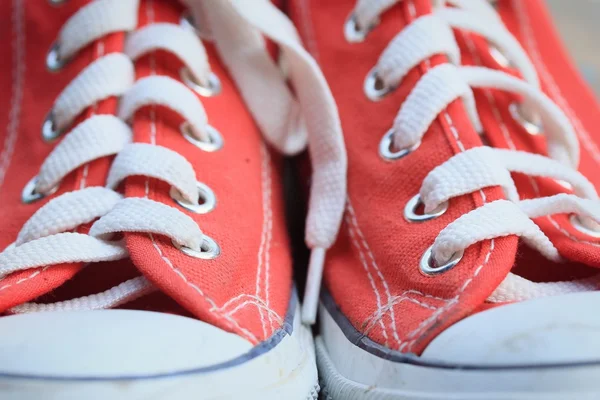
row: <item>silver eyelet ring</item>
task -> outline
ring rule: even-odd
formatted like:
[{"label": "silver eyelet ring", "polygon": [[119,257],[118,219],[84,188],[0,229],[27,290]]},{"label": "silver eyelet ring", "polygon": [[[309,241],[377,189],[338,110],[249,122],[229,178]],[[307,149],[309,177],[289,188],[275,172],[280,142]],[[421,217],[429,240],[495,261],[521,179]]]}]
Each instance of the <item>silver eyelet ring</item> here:
[{"label": "silver eyelet ring", "polygon": [[493,44],[492,43],[488,43],[489,49],[489,53],[494,60],[497,64],[504,68],[509,68],[513,65],[512,64],[508,57],[497,47]]},{"label": "silver eyelet ring", "polygon": [[208,85],[204,85],[199,83],[192,75],[188,68],[185,67],[180,70],[180,75],[181,79],[189,88],[193,90],[200,95],[204,97],[211,97],[219,94],[222,88],[221,83],[219,79],[215,74],[211,73],[208,78]]},{"label": "silver eyelet ring", "polygon": [[196,33],[197,34],[199,33],[197,28],[196,23],[192,15],[188,10],[181,15],[180,20],[180,26],[184,28],[184,29],[188,29]]},{"label": "silver eyelet ring", "polygon": [[30,180],[25,186],[22,191],[22,197],[21,199],[24,204],[31,204],[53,194],[58,190],[58,186],[51,188],[48,192],[44,193],[38,192],[37,187],[38,177],[36,176]]},{"label": "silver eyelet ring", "polygon": [[51,111],[46,117],[42,125],[42,137],[45,142],[51,142],[55,140],[61,136],[64,132],[64,130],[58,129],[56,128],[56,124],[53,111]]},{"label": "silver eyelet ring", "polygon": [[351,43],[356,43],[363,42],[370,31],[372,31],[376,25],[377,25],[378,21],[364,28],[359,27],[358,22],[354,13],[352,13],[347,19],[344,25],[344,36],[347,41]]},{"label": "silver eyelet ring", "polygon": [[192,249],[188,247],[180,245],[173,241],[172,242],[174,246],[188,256],[200,259],[210,260],[216,258],[220,255],[221,251],[218,245],[215,240],[204,234],[203,241],[200,251]]},{"label": "silver eyelet ring", "polygon": [[493,8],[497,9],[498,7],[498,5],[499,1],[497,0],[488,0],[488,2]]},{"label": "silver eyelet ring", "polygon": [[221,149],[224,145],[224,141],[218,130],[211,126],[207,124],[206,130],[209,137],[209,141],[200,140],[195,137],[192,132],[192,128],[189,122],[185,122],[180,125],[180,130],[185,139],[197,147],[204,151],[209,152],[213,152]]},{"label": "silver eyelet ring", "polygon": [[372,101],[378,101],[382,99],[390,93],[395,89],[395,87],[385,86],[384,81],[378,76],[376,68],[373,68],[368,74],[365,79],[363,87],[364,92],[367,97]]},{"label": "silver eyelet ring", "polygon": [[191,203],[183,197],[179,191],[175,187],[171,187],[170,194],[171,198],[181,207],[198,214],[205,214],[215,209],[217,201],[214,192],[206,185],[200,182],[197,182],[197,186],[199,197],[198,203]]},{"label": "silver eyelet ring", "polygon": [[572,214],[569,219],[571,224],[575,229],[584,234],[594,238],[600,238],[600,232],[595,230],[590,229],[590,228],[585,226],[578,215],[574,214]]},{"label": "silver eyelet ring", "polygon": [[48,0],[48,3],[53,6],[58,6],[62,5],[68,1],[66,0]]},{"label": "silver eyelet ring", "polygon": [[408,148],[397,150],[393,150],[393,141],[394,129],[390,129],[385,134],[380,142],[379,147],[379,153],[381,157],[387,161],[394,161],[402,158],[413,152],[415,150],[420,146],[420,142],[418,142],[414,145]]},{"label": "silver eyelet ring", "polygon": [[516,103],[511,103],[509,107],[509,111],[514,120],[518,122],[526,131],[528,133],[533,136],[542,134],[543,130],[543,126],[540,123],[528,120],[523,114],[520,106]]},{"label": "silver eyelet ring", "polygon": [[447,271],[455,267],[461,260],[465,251],[460,251],[456,253],[448,260],[443,264],[437,266],[432,254],[432,246],[425,251],[420,261],[420,271],[426,275],[433,276],[438,275]]},{"label": "silver eyelet ring", "polygon": [[52,44],[52,45],[46,56],[46,66],[49,71],[54,73],[59,71],[67,64],[69,60],[61,59],[59,54],[60,44],[56,42]]},{"label": "silver eyelet ring", "polygon": [[408,201],[404,209],[404,218],[409,222],[423,222],[431,220],[436,218],[442,215],[447,211],[448,207],[448,201],[441,204],[434,210],[428,213],[418,214],[417,211],[418,208],[423,205],[419,193],[412,198]]}]

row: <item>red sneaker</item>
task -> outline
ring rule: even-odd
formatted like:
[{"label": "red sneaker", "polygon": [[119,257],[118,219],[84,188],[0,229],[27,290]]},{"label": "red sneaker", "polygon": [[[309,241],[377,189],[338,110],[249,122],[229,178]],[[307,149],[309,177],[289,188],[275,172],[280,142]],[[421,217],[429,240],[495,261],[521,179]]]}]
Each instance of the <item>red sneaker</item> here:
[{"label": "red sneaker", "polygon": [[[301,325],[291,278],[291,263],[284,217],[279,157],[265,144],[261,130],[271,146],[287,154],[301,151],[308,140],[312,148],[335,148],[340,158],[333,168],[321,165],[323,160],[332,163],[332,151],[313,155],[315,171],[336,183],[335,189],[313,194],[313,214],[326,210],[331,220],[314,219],[315,247],[332,244],[345,202],[345,162],[340,127],[333,100],[315,63],[302,48],[291,23],[268,2],[190,2],[190,13],[201,26],[195,31],[179,2],[168,0],[79,0],[23,1],[2,1],[0,35],[12,44],[2,47],[0,74],[0,217],[0,317],[0,398],[127,399],[158,396],[173,399],[209,398],[314,399],[318,389],[311,331]],[[303,83],[294,96],[265,44],[264,34],[280,47],[289,65],[289,81]]]},{"label": "red sneaker", "polygon": [[544,399],[599,398],[600,343],[598,339],[600,294],[596,291],[600,283],[600,205],[594,186],[600,185],[600,150],[592,134],[600,124],[600,113],[596,101],[569,61],[541,1],[498,1],[498,10],[484,0],[348,0],[344,1],[296,0],[290,10],[309,50],[321,65],[339,107],[348,154],[348,201],[344,224],[337,242],[328,253],[324,274],[325,290],[321,298],[321,335],[316,344],[322,383],[331,399]]}]

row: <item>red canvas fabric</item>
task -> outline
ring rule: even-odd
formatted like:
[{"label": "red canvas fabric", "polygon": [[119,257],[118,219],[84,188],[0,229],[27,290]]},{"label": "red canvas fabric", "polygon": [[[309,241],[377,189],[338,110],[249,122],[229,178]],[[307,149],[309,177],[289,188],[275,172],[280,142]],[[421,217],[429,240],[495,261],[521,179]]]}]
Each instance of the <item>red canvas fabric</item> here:
[{"label": "red canvas fabric", "polygon": [[[187,256],[174,247],[169,239],[145,234],[126,234],[125,239],[131,255],[131,261],[90,265],[80,272],[82,265],[52,265],[11,275],[0,281],[0,312],[7,312],[13,306],[30,300],[53,301],[85,295],[104,290],[129,278],[144,274],[160,291],[125,306],[189,315],[240,335],[256,344],[270,335],[283,324],[291,292],[291,263],[283,213],[282,192],[280,181],[280,160],[266,145],[232,81],[211,44],[205,43],[213,72],[221,79],[222,93],[212,98],[201,98],[210,122],[223,136],[225,144],[221,150],[211,153],[203,152],[184,139],[179,130],[181,119],[161,107],[149,107],[139,110],[132,121],[135,142],[156,144],[179,152],[193,165],[198,179],[209,186],[217,196],[217,206],[210,214],[200,215],[185,212],[221,247],[221,255],[213,260],[201,260]],[[56,144],[45,144],[40,137],[40,126],[58,94],[91,61],[107,53],[122,51],[125,37],[124,33],[114,34],[81,51],[63,70],[55,74],[48,72],[45,65],[46,54],[64,22],[88,1],[72,0],[54,8],[45,0],[24,1],[5,1],[0,4],[0,15],[7,16],[0,25],[0,34],[6,39],[0,49],[4,61],[0,66],[0,83],[4,89],[0,95],[0,249],[4,249],[14,241],[23,223],[49,199],[29,205],[21,204],[21,192],[24,186],[38,171],[44,159]],[[56,195],[84,187],[104,185],[112,158],[104,158],[81,168],[62,182]],[[178,23],[184,10],[177,1],[165,0],[142,0],[139,11],[139,26],[159,22]],[[169,195],[169,185],[154,179],[134,177],[127,180],[120,189],[127,197],[144,197],[177,207]],[[155,51],[136,62],[137,79],[153,74],[170,76],[178,80],[181,64],[170,54]],[[117,106],[117,99],[108,99],[82,115],[81,120],[94,113],[115,113]]]},{"label": "red canvas fabric", "polygon": [[[575,230],[565,214],[535,220],[567,260],[562,264],[552,264],[527,247],[519,246],[516,236],[485,241],[468,248],[459,266],[438,276],[424,276],[419,269],[419,260],[441,230],[458,217],[478,207],[504,197],[499,188],[491,188],[450,200],[448,212],[439,218],[423,223],[409,223],[403,217],[404,205],[417,193],[427,173],[457,153],[483,144],[470,123],[461,101],[456,101],[440,114],[425,135],[420,147],[408,156],[393,162],[385,162],[378,154],[379,141],[390,127],[402,103],[423,74],[433,66],[448,61],[442,56],[436,56],[412,70],[393,93],[378,102],[369,101],[363,92],[364,79],[393,37],[413,20],[431,12],[430,0],[402,0],[382,16],[381,21],[363,43],[348,43],[343,36],[344,22],[355,6],[355,0],[328,2],[316,0],[292,0],[291,13],[307,47],[320,63],[339,107],[349,160],[348,183],[348,202],[344,224],[337,242],[328,253],[324,281],[335,302],[358,330],[377,342],[399,351],[420,353],[434,337],[449,326],[475,312],[491,307],[485,301],[511,270],[531,279],[547,281],[590,275],[600,263],[597,241]],[[592,134],[600,116],[596,102],[570,62],[557,36],[541,1],[500,0],[500,14],[534,61],[546,92],[567,114],[577,131],[582,147],[581,171],[598,186],[597,165],[598,151]],[[475,90],[476,100],[488,141],[495,147],[510,148],[545,154],[544,137],[531,138],[510,115],[508,107],[517,98],[491,90]],[[482,38],[455,30],[464,64],[480,64],[495,68],[501,68],[489,54],[489,47]],[[522,199],[544,196],[565,190],[554,182],[514,175]]]}]

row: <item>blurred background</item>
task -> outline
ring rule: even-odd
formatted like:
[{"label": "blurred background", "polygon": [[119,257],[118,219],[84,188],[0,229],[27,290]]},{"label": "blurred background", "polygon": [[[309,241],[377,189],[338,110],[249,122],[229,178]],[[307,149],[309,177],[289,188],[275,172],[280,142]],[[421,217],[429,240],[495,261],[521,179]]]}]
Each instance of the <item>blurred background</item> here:
[{"label": "blurred background", "polygon": [[598,98],[600,98],[600,0],[546,0],[556,22],[556,24],[566,44],[568,49],[585,77],[593,87]]}]

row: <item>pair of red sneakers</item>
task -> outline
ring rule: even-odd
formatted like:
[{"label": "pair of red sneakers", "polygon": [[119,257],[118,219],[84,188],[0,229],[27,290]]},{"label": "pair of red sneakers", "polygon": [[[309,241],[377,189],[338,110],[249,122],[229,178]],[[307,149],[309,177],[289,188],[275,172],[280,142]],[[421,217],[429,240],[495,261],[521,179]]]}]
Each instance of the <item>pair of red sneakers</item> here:
[{"label": "pair of red sneakers", "polygon": [[[274,5],[266,0],[7,0],[0,4],[0,37],[5,38],[0,73],[0,301],[0,399],[312,399],[318,397],[317,365],[325,399],[549,399],[598,398],[600,365],[600,318],[593,317],[600,302],[600,205],[596,191],[600,153],[594,131],[600,122],[597,104],[563,50],[541,0],[291,0]],[[292,280],[292,264],[282,193],[282,156],[298,154],[308,147],[310,157],[299,169],[310,171],[306,241],[311,253],[302,313]],[[310,327],[319,305],[320,323],[315,349]]]}]

